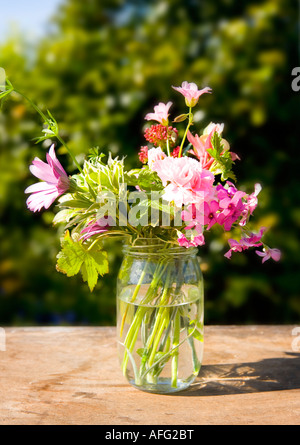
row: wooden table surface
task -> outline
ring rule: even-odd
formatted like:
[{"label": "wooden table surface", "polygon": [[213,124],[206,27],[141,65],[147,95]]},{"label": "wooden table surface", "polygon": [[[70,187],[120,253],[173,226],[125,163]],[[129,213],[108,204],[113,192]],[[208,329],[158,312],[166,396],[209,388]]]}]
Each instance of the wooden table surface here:
[{"label": "wooden table surface", "polygon": [[188,390],[172,395],[159,395],[146,393],[129,386],[122,376],[117,359],[115,327],[59,327],[5,328],[5,350],[0,350],[0,425],[300,425],[300,328],[293,326],[206,326],[204,338],[204,362],[197,380]]}]

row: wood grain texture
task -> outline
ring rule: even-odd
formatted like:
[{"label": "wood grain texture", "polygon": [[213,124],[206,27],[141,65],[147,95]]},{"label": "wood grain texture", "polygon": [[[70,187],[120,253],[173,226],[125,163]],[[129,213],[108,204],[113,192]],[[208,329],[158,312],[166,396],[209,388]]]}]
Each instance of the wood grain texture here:
[{"label": "wood grain texture", "polygon": [[120,371],[117,355],[116,332],[114,327],[61,327],[5,328],[6,340],[6,351],[0,351],[0,424],[7,425],[199,425],[300,425],[300,353],[291,345],[295,337],[292,333],[293,326],[206,326],[204,340],[204,362],[196,382],[187,390],[173,395],[157,395],[140,391],[128,385]]}]

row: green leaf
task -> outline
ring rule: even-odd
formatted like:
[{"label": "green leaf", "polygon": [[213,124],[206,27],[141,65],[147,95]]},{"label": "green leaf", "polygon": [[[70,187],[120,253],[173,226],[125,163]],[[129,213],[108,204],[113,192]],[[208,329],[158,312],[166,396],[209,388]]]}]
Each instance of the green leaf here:
[{"label": "green leaf", "polygon": [[129,172],[124,174],[124,181],[130,186],[139,186],[141,190],[158,191],[163,190],[163,186],[161,180],[157,174],[157,173],[151,170],[147,167],[143,167],[142,169],[134,169]]},{"label": "green leaf", "polygon": [[72,200],[62,201],[59,205],[60,207],[77,208],[82,209],[86,209],[88,208],[93,204],[89,201],[78,199],[74,199]]},{"label": "green leaf", "polygon": [[215,174],[221,174],[221,179],[224,180],[230,178],[234,180],[237,179],[232,171],[233,160],[232,162],[231,153],[227,150],[225,150],[222,141],[221,135],[216,132],[215,131],[211,139],[212,148],[206,150],[215,160],[210,169],[211,172]]},{"label": "green leaf", "polygon": [[89,250],[84,246],[80,240],[76,241],[70,235],[69,231],[67,231],[64,237],[61,241],[62,249],[57,256],[57,270],[65,274],[69,277],[73,276],[81,272],[83,280],[87,283],[91,291],[93,290],[98,280],[99,275],[103,276],[104,274],[108,272],[108,268],[107,253],[95,247]]},{"label": "green leaf", "polygon": [[77,212],[71,209],[63,209],[56,214],[53,220],[53,224],[55,225],[59,223],[64,223],[69,222],[72,217],[77,214]]}]

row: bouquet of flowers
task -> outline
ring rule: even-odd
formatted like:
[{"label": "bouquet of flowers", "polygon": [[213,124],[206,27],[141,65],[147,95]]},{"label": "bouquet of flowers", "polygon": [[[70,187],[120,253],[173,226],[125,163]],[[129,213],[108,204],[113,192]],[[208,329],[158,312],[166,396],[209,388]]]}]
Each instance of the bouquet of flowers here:
[{"label": "bouquet of flowers", "polygon": [[[145,119],[149,124],[144,133],[147,144],[143,145],[137,154],[137,168],[126,171],[124,158],[113,158],[110,153],[106,163],[104,154],[97,149],[91,149],[81,166],[59,134],[57,122],[49,111],[45,114],[22,93],[16,90],[10,81],[6,80],[0,99],[15,91],[25,97],[42,117],[44,122],[43,135],[37,138],[37,142],[54,138],[64,145],[78,168],[78,173],[69,176],[56,156],[54,143],[50,148],[45,161],[35,158],[29,168],[32,174],[40,180],[26,189],[28,208],[34,212],[47,209],[56,201],[59,210],[55,215],[53,224],[65,224],[64,236],[61,241],[61,250],[57,256],[57,270],[70,277],[80,273],[92,292],[99,277],[108,272],[108,258],[101,242],[105,237],[122,236],[130,246],[138,245],[140,240],[151,240],[154,245],[158,241],[164,245],[165,249],[179,247],[187,249],[205,245],[205,234],[215,226],[219,226],[226,232],[239,230],[240,234],[238,239],[229,238],[229,249],[224,256],[230,260],[232,253],[254,248],[264,262],[270,258],[279,261],[280,251],[265,244],[263,238],[265,226],[255,233],[248,229],[248,223],[258,203],[258,195],[261,189],[260,184],[255,184],[250,194],[237,188],[233,166],[239,155],[231,152],[229,142],[222,137],[224,124],[210,123],[199,135],[191,129],[194,123],[194,110],[201,96],[212,92],[209,86],[199,90],[195,83],[183,82],[181,87],[172,87],[184,97],[187,112],[170,120],[172,102],[156,104],[153,112],[146,114]],[[177,379],[176,353],[178,349],[181,328],[176,315],[171,310],[167,285],[160,287],[158,297],[158,284],[162,276],[168,274],[162,259],[154,273],[147,293],[143,295],[145,305],[156,299],[156,316],[146,316],[145,309],[130,315],[127,307],[120,323],[121,335],[126,321],[128,328],[123,340],[124,352],[122,365],[125,374],[128,360],[132,360],[136,382],[143,377],[153,382],[168,360],[172,360],[172,385],[176,389]],[[187,320],[187,337],[201,340],[201,326],[186,313],[181,313],[181,318]],[[139,349],[136,345],[136,332],[143,326],[144,337]],[[133,302],[139,290],[141,279],[127,301]],[[140,371],[134,360],[133,351],[136,346],[136,356],[141,358]],[[185,125],[183,135],[179,141],[178,125]],[[194,374],[199,369],[194,359]],[[170,320],[174,328],[168,328]]]}]

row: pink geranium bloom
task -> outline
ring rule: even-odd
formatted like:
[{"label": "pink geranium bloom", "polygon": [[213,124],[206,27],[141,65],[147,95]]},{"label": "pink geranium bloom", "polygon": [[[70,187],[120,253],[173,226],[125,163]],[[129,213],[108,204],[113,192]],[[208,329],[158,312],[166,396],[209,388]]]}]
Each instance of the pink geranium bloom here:
[{"label": "pink geranium bloom", "polygon": [[202,233],[203,231],[204,220],[203,215],[203,203],[200,204],[202,205],[197,205],[193,203],[183,210],[181,214],[182,220],[187,224],[184,230],[195,229],[198,233]]},{"label": "pink geranium bloom", "polygon": [[154,107],[154,113],[148,113],[145,117],[146,120],[153,120],[157,121],[163,125],[168,125],[169,108],[171,107],[172,103],[173,102],[168,102],[167,104],[160,102],[159,104]]},{"label": "pink geranium bloom", "polygon": [[264,251],[256,251],[257,255],[263,257],[262,262],[263,263],[269,259],[271,258],[275,261],[279,261],[281,257],[281,251],[278,249],[274,248],[272,249],[268,247],[266,247],[262,250]]},{"label": "pink geranium bloom", "polygon": [[175,158],[171,157],[167,157],[153,163],[153,170],[156,171],[162,182],[165,187],[165,192],[163,197],[166,201],[173,202],[179,207],[184,204],[201,203],[206,198],[214,193],[213,187],[214,175],[210,172],[206,170],[202,170],[201,164],[194,159],[187,157]]},{"label": "pink geranium bloom", "polygon": [[25,193],[32,193],[26,201],[27,206],[32,212],[40,211],[43,206],[47,210],[55,200],[69,189],[69,179],[65,171],[56,156],[54,148],[53,144],[46,156],[47,164],[36,157],[33,161],[30,170],[32,174],[43,181],[34,184],[28,187],[25,191]]},{"label": "pink geranium bloom", "polygon": [[204,224],[207,225],[207,230],[209,230],[212,226],[213,225],[218,222],[219,208],[219,203],[214,200],[209,203],[205,202],[204,205]]},{"label": "pink geranium bloom", "polygon": [[225,230],[228,231],[230,230],[232,225],[241,215],[244,209],[245,208],[241,198],[246,194],[241,191],[237,191],[232,198],[228,197],[220,200],[219,205],[221,212],[218,216],[218,224],[223,225]]},{"label": "pink geranium bloom", "polygon": [[226,184],[227,187],[225,187],[221,184],[218,184],[216,187],[217,195],[219,200],[221,200],[225,198],[233,198],[233,197],[238,190],[237,189],[231,182],[227,181]]},{"label": "pink geranium bloom", "polygon": [[172,86],[172,88],[181,93],[185,98],[186,105],[189,107],[194,107],[197,103],[200,96],[205,93],[211,93],[211,89],[210,87],[206,87],[200,90],[198,90],[198,86],[194,83],[189,83],[186,81],[182,82],[182,83],[181,87],[176,87]]}]

